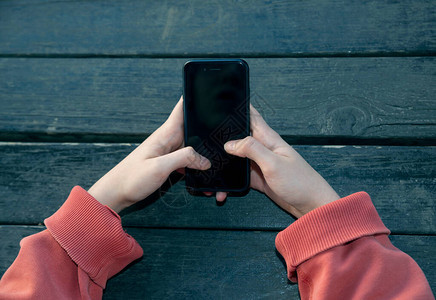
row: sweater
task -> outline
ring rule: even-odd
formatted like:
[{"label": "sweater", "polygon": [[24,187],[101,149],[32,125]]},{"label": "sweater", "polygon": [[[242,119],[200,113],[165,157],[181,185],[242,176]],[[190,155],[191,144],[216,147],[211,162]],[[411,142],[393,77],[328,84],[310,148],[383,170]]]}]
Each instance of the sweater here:
[{"label": "sweater", "polygon": [[[275,243],[277,249],[286,261],[289,280],[298,283],[301,299],[435,299],[423,272],[412,258],[392,245],[388,237],[389,231],[382,222],[368,194],[360,192],[315,209],[303,216],[277,235]],[[101,299],[107,280],[119,272],[129,264],[143,255],[142,247],[122,229],[120,216],[108,207],[101,204],[82,188],[76,185],[72,190],[67,200],[55,214],[45,220],[46,230],[24,238],[20,244],[21,248],[16,259],[3,276],[0,282],[0,299]]]}]

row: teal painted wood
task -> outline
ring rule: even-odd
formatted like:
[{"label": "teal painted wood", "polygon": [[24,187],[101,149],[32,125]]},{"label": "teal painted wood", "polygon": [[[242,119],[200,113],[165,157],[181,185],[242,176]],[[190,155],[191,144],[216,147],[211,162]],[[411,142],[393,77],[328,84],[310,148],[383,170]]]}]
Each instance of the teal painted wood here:
[{"label": "teal painted wood", "polygon": [[[308,146],[294,146],[306,160],[343,196],[363,190],[370,194],[385,224],[395,233],[436,234],[436,225],[434,221],[436,183],[436,147],[384,147],[370,146],[366,147]],[[135,145],[103,144],[66,144],[0,143],[0,162],[2,169],[0,176],[0,211],[5,212],[0,215],[0,224],[37,224],[57,210],[67,197],[72,187],[78,185],[88,188],[134,149]],[[213,198],[190,196],[185,190],[183,181],[176,184],[164,193],[165,189],[161,190],[162,199],[156,200],[159,193],[123,213],[123,222],[126,226],[249,229],[282,229],[292,223],[293,218],[275,205],[264,195],[254,191],[242,198],[230,198],[224,206],[218,207]]]},{"label": "teal painted wood", "polygon": [[[294,137],[331,138],[324,143],[341,143],[341,138],[403,140],[409,140],[409,144],[415,144],[427,139],[436,140],[436,111],[435,57],[415,58],[344,58],[276,59],[247,59],[251,69],[252,104],[262,113],[269,124],[283,136]],[[8,59],[2,58],[0,64],[0,139],[5,140],[93,141],[108,136],[111,140],[137,141],[153,131],[165,120],[182,93],[182,80],[181,69],[186,59]]]},{"label": "teal painted wood", "polygon": [[[196,0],[187,4],[176,1],[20,1],[0,1],[0,68],[0,141],[141,141],[165,120],[181,93],[181,66],[190,57],[236,56],[246,57],[251,67],[252,102],[263,114],[270,125],[289,141],[308,141],[320,144],[356,143],[415,145],[436,145],[435,63],[436,37],[434,25],[436,7],[432,0],[406,1],[352,2],[311,0],[302,2],[276,1],[239,1],[210,3]],[[263,195],[253,191],[246,197],[229,199],[224,206],[218,207],[212,198],[189,196],[180,181],[159,198],[153,196],[123,213],[123,224],[146,250],[146,256],[110,281],[104,299],[183,298],[258,298],[291,299],[298,298],[297,286],[287,282],[283,264],[274,252],[274,231],[284,228],[294,220]],[[434,291],[436,287],[434,200],[436,181],[435,147],[365,147],[297,146],[297,150],[323,175],[342,196],[361,190],[369,192],[385,224],[395,233],[413,234],[391,236],[394,245],[410,254],[424,270]],[[87,188],[133,149],[135,145],[115,144],[42,144],[0,143],[0,224],[40,224],[63,203],[73,185],[79,184]],[[4,272],[18,253],[20,238],[39,231],[42,227],[0,226],[3,241],[0,247],[0,273]],[[31,58],[21,59],[17,57],[57,57],[53,59]],[[337,56],[360,56],[352,58],[337,58]]]},{"label": "teal painted wood", "polygon": [[436,51],[434,23],[435,8],[432,0],[411,1],[354,1],[350,2],[313,0],[307,1],[227,1],[207,2],[198,0],[187,3],[176,1],[27,1],[0,1],[0,54],[87,54],[146,55],[150,56],[169,55],[181,56],[210,55],[236,55],[240,56],[257,55],[302,55],[319,54],[323,55],[378,54],[394,52],[400,54],[414,53],[427,54]]},{"label": "teal painted wood", "polygon": [[[298,299],[298,286],[288,282],[284,264],[276,253],[274,246],[275,232],[202,230],[176,230],[127,228],[127,232],[135,238],[146,251],[143,258],[129,267],[109,281],[103,299],[143,299],[147,298],[160,299],[185,299],[189,298],[214,299],[224,298],[229,299],[258,299],[262,298],[281,299]],[[434,259],[436,244],[436,236],[392,235],[391,239],[394,245],[411,256],[423,270],[434,291],[436,287],[436,263]],[[19,249],[19,241],[22,237],[38,232],[42,228],[31,228],[24,226],[0,226],[0,233],[3,238],[0,254],[0,274],[2,274],[15,258]]]}]

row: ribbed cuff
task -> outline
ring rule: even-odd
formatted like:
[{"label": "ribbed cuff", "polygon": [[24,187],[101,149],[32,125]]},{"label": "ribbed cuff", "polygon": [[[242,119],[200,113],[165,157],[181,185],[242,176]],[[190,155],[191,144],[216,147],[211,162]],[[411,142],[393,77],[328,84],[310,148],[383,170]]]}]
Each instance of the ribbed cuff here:
[{"label": "ribbed cuff", "polygon": [[75,186],[72,190],[67,200],[56,213],[44,221],[47,228],[54,238],[69,255],[76,264],[82,269],[98,284],[104,289],[107,279],[120,271],[127,265],[134,260],[142,256],[143,250],[136,241],[123,230],[119,215],[108,207],[103,205],[94,198],[81,187]]},{"label": "ribbed cuff", "polygon": [[318,208],[301,217],[288,227],[277,235],[275,242],[277,249],[285,259],[288,271],[288,277],[292,282],[297,282],[296,273],[296,269],[300,264],[314,256],[333,247],[338,246],[361,237],[378,234],[389,234],[390,232],[383,224],[368,194],[364,192],[359,192],[343,198]]}]

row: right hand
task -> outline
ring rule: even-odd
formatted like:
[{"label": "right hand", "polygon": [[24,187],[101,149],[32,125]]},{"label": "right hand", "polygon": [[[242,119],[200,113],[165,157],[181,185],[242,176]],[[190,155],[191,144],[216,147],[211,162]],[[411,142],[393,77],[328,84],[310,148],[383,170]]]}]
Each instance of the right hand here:
[{"label": "right hand", "polygon": [[280,135],[268,126],[262,117],[253,106],[250,106],[250,123],[252,135],[240,140],[230,141],[225,144],[225,150],[230,154],[251,159],[251,187],[264,193],[285,210],[298,218],[316,208],[339,199],[338,195],[322,176],[318,173],[288,144],[280,137]]}]

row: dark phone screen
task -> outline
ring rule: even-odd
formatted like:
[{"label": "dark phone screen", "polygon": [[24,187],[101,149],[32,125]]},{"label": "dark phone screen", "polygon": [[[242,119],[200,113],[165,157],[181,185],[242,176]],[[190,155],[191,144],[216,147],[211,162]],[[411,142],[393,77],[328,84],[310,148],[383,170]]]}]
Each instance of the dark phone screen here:
[{"label": "dark phone screen", "polygon": [[185,145],[193,147],[196,151],[210,160],[212,165],[210,169],[205,171],[199,171],[191,169],[186,169],[186,185],[194,190],[225,191],[242,191],[249,187],[249,161],[245,158],[240,158],[226,153],[223,146],[229,140],[244,138],[249,135],[249,103],[248,66],[245,62],[238,60],[232,61],[192,61],[187,63],[184,68]]}]

